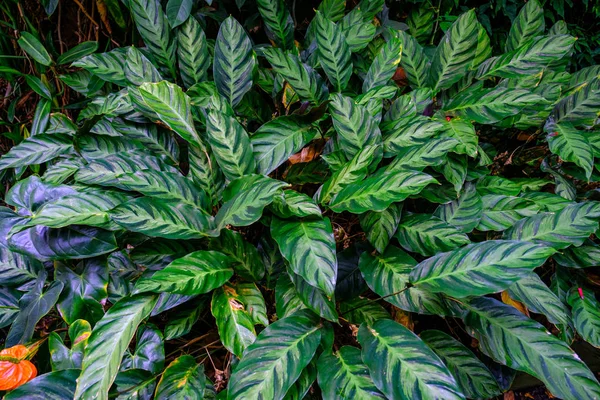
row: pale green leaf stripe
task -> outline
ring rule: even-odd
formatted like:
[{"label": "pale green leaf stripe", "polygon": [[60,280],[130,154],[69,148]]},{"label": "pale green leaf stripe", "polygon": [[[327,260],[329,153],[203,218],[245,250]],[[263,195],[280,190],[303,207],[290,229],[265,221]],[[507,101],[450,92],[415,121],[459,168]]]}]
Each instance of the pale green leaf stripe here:
[{"label": "pale green leaf stripe", "polygon": [[0,158],[0,170],[44,163],[69,152],[73,149],[73,138],[65,134],[40,134],[28,138],[12,148]]},{"label": "pale green leaf stripe", "polygon": [[109,400],[108,392],[118,372],[122,357],[135,333],[138,326],[151,312],[157,300],[157,296],[140,295],[124,298],[111,307],[94,328],[86,346],[82,363],[82,371],[78,380],[75,396],[76,400],[92,398],[102,400]]},{"label": "pale green leaf stripe", "polygon": [[139,91],[146,106],[156,113],[162,121],[185,140],[192,144],[196,143],[200,140],[194,125],[191,112],[191,106],[189,97],[183,92],[179,86],[166,81],[158,83],[145,83],[139,87]]},{"label": "pale green leaf stripe", "polygon": [[188,88],[197,83],[201,82],[206,78],[206,74],[210,64],[210,57],[207,40],[205,34],[197,20],[191,15],[179,28],[177,32],[177,43],[178,41],[177,53],[180,73],[184,84]]},{"label": "pale green leaf stripe", "polygon": [[211,110],[207,116],[207,132],[208,140],[218,164],[224,174],[229,180],[233,180],[255,172],[255,163],[252,146],[248,135],[243,126],[233,117]]},{"label": "pale green leaf stripe", "polygon": [[324,352],[319,358],[317,366],[318,368],[318,378],[319,386],[322,391],[323,398],[328,400],[339,399],[372,400],[375,399],[386,399],[374,384],[367,368],[362,361],[361,354],[359,349],[351,346],[343,346],[336,353]]},{"label": "pale green leaf stripe", "polygon": [[444,293],[450,296],[461,298],[471,296],[479,296],[500,291],[505,289],[518,280],[525,277],[535,268],[541,265],[556,251],[552,248],[544,245],[520,241],[490,240],[484,242],[472,244],[451,252],[442,253],[427,259],[418,264],[411,273],[410,282],[414,285],[427,291]]},{"label": "pale green leaf stripe", "polygon": [[429,86],[435,90],[439,90],[448,88],[453,84],[460,80],[471,64],[476,52],[479,24],[474,10],[470,10],[459,17],[446,32],[446,33],[439,44],[433,57],[429,71]]},{"label": "pale green leaf stripe", "polygon": [[352,183],[343,188],[330,202],[329,207],[336,212],[348,211],[353,213],[360,214],[369,211],[383,211],[393,203],[403,201],[408,197],[418,193],[429,184],[438,182],[428,174],[412,171],[399,171],[397,172],[389,172],[379,173],[368,178],[358,183]]},{"label": "pale green leaf stripe", "polygon": [[370,372],[375,385],[390,399],[413,399],[426,398],[452,400],[465,398],[461,392],[454,378],[442,361],[427,345],[412,332],[397,322],[387,319],[377,321],[372,325],[361,324],[358,334],[358,340],[362,347],[362,357]]},{"label": "pale green leaf stripe", "polygon": [[334,292],[338,269],[333,232],[329,219],[317,220],[312,221],[308,220],[296,221],[284,220],[273,218],[271,224],[271,234],[279,246],[281,253],[289,263],[292,270],[311,285],[324,291],[327,296],[332,296]]},{"label": "pale green leaf stripe", "polygon": [[570,313],[565,305],[556,295],[553,291],[549,289],[536,273],[534,272],[521,279],[512,285],[507,289],[509,294],[512,298],[525,304],[530,311],[544,315],[551,322],[555,324],[570,325],[571,318]]},{"label": "pale green leaf stripe", "polygon": [[333,86],[340,92],[346,88],[352,74],[352,68],[351,53],[340,27],[326,18],[318,11],[315,18],[317,49],[320,63]]},{"label": "pale green leaf stripe", "polygon": [[455,378],[461,391],[469,398],[478,399],[488,399],[497,396],[502,392],[494,376],[485,364],[477,358],[470,349],[454,338],[443,332],[435,330],[429,330],[421,333],[419,336],[443,361]]},{"label": "pale green leaf stripe", "polygon": [[213,75],[218,92],[227,99],[232,106],[236,106],[241,101],[243,97],[252,87],[252,75],[256,62],[251,42],[243,28],[236,19],[230,16],[221,24],[215,45],[213,67]]},{"label": "pale green leaf stripe", "polygon": [[378,54],[373,61],[368,71],[362,86],[363,93],[380,86],[384,86],[392,78],[396,71],[397,67],[401,60],[402,52],[402,43],[396,37],[392,36],[388,42],[383,46]]},{"label": "pale green leaf stripe", "polygon": [[554,396],[566,399],[579,400],[600,398],[600,385],[594,375],[575,353],[561,340],[555,337],[540,324],[528,318],[513,307],[491,298],[481,297],[467,302],[464,307],[469,311],[465,319],[469,333],[478,340],[481,350],[496,361],[514,369],[525,372],[541,380]]},{"label": "pale green leaf stripe", "polygon": [[319,134],[318,129],[313,125],[291,116],[283,116],[270,121],[260,127],[250,138],[253,150],[258,172],[267,175],[281,165],[291,156],[299,151]]},{"label": "pale green leaf stripe", "polygon": [[281,400],[292,385],[299,377],[303,369],[311,361],[320,342],[321,336],[319,318],[309,310],[300,310],[289,316],[279,320],[262,331],[254,343],[247,348],[240,362],[232,374],[229,382],[227,400],[245,399],[251,400],[266,399]]}]

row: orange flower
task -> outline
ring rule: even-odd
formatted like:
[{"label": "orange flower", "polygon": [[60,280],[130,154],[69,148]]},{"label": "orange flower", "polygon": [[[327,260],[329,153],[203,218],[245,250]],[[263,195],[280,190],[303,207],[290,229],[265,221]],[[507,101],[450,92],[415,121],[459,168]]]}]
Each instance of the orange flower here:
[{"label": "orange flower", "polygon": [[37,373],[37,370],[33,363],[25,359],[29,353],[29,349],[25,346],[21,345],[17,345],[0,351],[0,391],[5,391],[12,390],[18,387],[36,377]]}]

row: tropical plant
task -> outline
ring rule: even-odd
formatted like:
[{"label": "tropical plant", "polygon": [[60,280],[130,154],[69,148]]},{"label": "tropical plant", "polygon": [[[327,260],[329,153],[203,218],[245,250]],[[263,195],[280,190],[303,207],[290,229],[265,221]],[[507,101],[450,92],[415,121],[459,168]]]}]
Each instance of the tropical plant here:
[{"label": "tropical plant", "polygon": [[[53,106],[53,89],[33,75],[25,79],[40,97],[32,127],[0,160],[7,188],[0,223],[0,327],[8,328],[4,345],[10,347],[45,338],[46,372],[6,394],[5,399],[53,397],[63,399],[154,398],[299,399],[307,397],[340,398],[438,399],[493,398],[509,388],[517,370],[539,379],[554,396],[567,399],[600,398],[600,383],[570,346],[578,338],[600,347],[600,317],[593,284],[584,269],[600,265],[600,253],[594,236],[599,227],[600,209],[594,183],[600,179],[595,157],[599,155],[600,69],[595,66],[572,72],[566,71],[576,40],[560,22],[547,29],[538,0],[530,0],[518,15],[501,52],[493,56],[488,35],[472,9],[456,17],[432,52],[423,49],[420,30],[391,19],[383,0],[362,0],[353,8],[341,0],[323,0],[305,30],[299,30],[284,0],[255,1],[269,43],[258,42],[263,32],[249,33],[233,15],[222,20],[214,39],[208,37],[207,20],[193,15],[193,1],[127,0],[126,4],[145,47],[126,46],[98,54],[96,44],[82,44],[57,58],[33,34],[21,31],[19,45],[39,68],[71,63],[59,79],[85,98],[75,120]],[[198,325],[217,336],[194,353],[189,346],[206,338],[195,334]],[[21,74],[5,67],[4,74]]]}]

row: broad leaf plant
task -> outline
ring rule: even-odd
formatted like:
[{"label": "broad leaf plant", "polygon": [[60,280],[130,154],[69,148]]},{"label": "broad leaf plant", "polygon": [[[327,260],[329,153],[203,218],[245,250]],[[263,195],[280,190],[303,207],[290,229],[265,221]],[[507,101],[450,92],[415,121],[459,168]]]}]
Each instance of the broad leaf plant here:
[{"label": "broad leaf plant", "polygon": [[[232,15],[221,21],[216,37],[206,36],[206,20],[195,18],[190,1],[125,0],[143,44],[99,52],[97,43],[84,43],[55,59],[34,35],[22,31],[18,44],[39,66],[67,65],[61,81],[81,94],[84,106],[73,119],[53,108],[51,84],[32,76],[27,79],[41,96],[30,135],[0,157],[0,168],[9,187],[0,210],[0,326],[7,330],[6,347],[43,340],[49,364],[47,372],[4,396],[6,400],[46,395],[62,399],[154,398],[159,399],[438,399],[493,398],[509,388],[516,371],[536,377],[558,399],[600,399],[598,379],[570,346],[578,339],[600,347],[600,311],[593,289],[581,269],[600,265],[600,246],[594,239],[600,222],[600,204],[587,182],[598,182],[600,87],[600,66],[567,72],[576,39],[561,21],[545,27],[544,12],[537,0],[527,1],[512,25],[503,48],[493,54],[490,39],[472,9],[462,13],[433,47],[418,29],[420,16],[412,12],[408,25],[390,19],[383,0],[362,0],[353,8],[342,0],[323,0],[306,29],[299,30],[284,0],[255,0],[264,31],[249,33]],[[177,346],[193,339],[195,326],[210,324],[218,334],[217,345],[199,356]],[[226,382],[211,381],[207,375],[211,353],[226,358]],[[517,161],[532,142],[545,150],[542,162],[527,164]],[[501,143],[519,135],[528,135],[519,150],[507,156]],[[516,167],[512,174],[498,174],[500,162]]]}]

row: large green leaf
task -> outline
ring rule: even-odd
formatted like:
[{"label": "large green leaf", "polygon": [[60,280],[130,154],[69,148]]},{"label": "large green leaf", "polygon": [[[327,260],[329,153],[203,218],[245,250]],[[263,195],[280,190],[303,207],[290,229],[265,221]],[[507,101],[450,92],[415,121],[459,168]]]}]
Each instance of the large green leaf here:
[{"label": "large green leaf", "polygon": [[319,61],[330,81],[337,91],[341,92],[346,88],[352,74],[352,68],[351,53],[341,29],[339,26],[329,20],[319,12],[317,12],[314,22]]},{"label": "large green leaf", "polygon": [[479,224],[482,216],[483,208],[481,197],[477,192],[474,185],[469,184],[465,188],[458,199],[446,204],[442,204],[435,210],[434,215],[449,224],[454,226],[464,233],[469,233]]},{"label": "large green leaf", "polygon": [[362,86],[363,93],[365,93],[372,89],[386,85],[389,80],[394,76],[397,67],[401,60],[402,52],[402,42],[393,35],[386,44],[381,49],[370,66]]},{"label": "large green leaf", "polygon": [[255,246],[245,240],[242,235],[234,231],[227,229],[223,229],[218,237],[211,239],[209,243],[209,249],[218,251],[227,255],[235,272],[246,280],[257,281],[263,277],[265,271],[265,267]]},{"label": "large green leaf", "polygon": [[138,326],[151,312],[157,300],[156,296],[139,295],[124,298],[111,307],[102,319],[95,326],[89,339],[84,355],[81,375],[77,381],[77,388],[75,394],[75,399],[85,399],[93,397],[108,400],[108,391],[116,377],[122,357],[135,333]]},{"label": "large green leaf", "polygon": [[322,213],[320,208],[312,198],[305,194],[297,192],[293,190],[284,190],[281,196],[277,195],[274,200],[270,208],[271,211],[280,218],[300,217],[300,218],[313,216],[314,217],[321,217]]},{"label": "large green leaf", "polygon": [[277,45],[285,50],[290,50],[294,48],[294,22],[283,0],[258,0],[257,3],[258,9],[265,24],[265,29],[269,39],[273,40]]},{"label": "large green leaf", "polygon": [[552,112],[552,116],[556,122],[569,122],[576,126],[593,126],[598,115],[598,109],[600,106],[600,79],[596,78],[575,88],[574,92],[568,96],[560,100],[555,106]]},{"label": "large green leaf", "polygon": [[233,271],[229,257],[222,253],[214,251],[207,251],[201,250],[189,254],[172,262],[163,269],[156,272],[149,278],[143,278],[138,281],[135,288],[137,292],[151,291],[161,293],[165,292],[189,295],[194,295],[207,293],[216,288],[221,286],[233,276]]},{"label": "large green leaf", "polygon": [[508,52],[516,49],[525,44],[539,35],[543,34],[545,29],[544,16],[544,11],[537,0],[530,0],[521,9],[517,17],[513,22],[510,28],[509,34],[505,44],[505,50]]},{"label": "large green leaf", "polygon": [[338,316],[335,304],[335,298],[332,296],[327,296],[324,291],[310,284],[302,277],[292,271],[287,271],[294,286],[296,296],[301,300],[303,304],[318,315],[333,322],[338,322]]},{"label": "large green leaf", "polygon": [[270,173],[285,162],[286,160],[299,151],[318,135],[319,131],[314,125],[303,121],[297,117],[289,116],[282,116],[266,123],[259,128],[251,137],[251,141],[258,172],[266,175]]},{"label": "large green leaf", "polygon": [[[372,41],[376,34],[376,28],[372,22],[365,19],[362,11],[358,8],[354,8],[351,12],[345,15],[339,23],[343,34],[349,47],[352,52],[358,52],[368,46],[368,44]],[[333,21],[335,20],[324,13],[326,17]],[[339,3],[343,3],[343,1],[337,0]]]},{"label": "large green leaf", "polygon": [[125,77],[130,84],[137,86],[147,82],[160,82],[162,78],[159,72],[149,59],[138,49],[132,46],[128,50],[126,55],[125,72]]},{"label": "large green leaf", "polygon": [[346,186],[332,199],[329,206],[333,211],[338,212],[347,211],[358,214],[368,211],[383,211],[393,203],[401,201],[412,195],[419,193],[424,187],[431,183],[438,183],[435,179],[429,175],[424,173],[413,171],[401,171],[397,172],[389,172],[379,173],[368,178],[358,183],[353,183]]},{"label": "large green leaf", "polygon": [[598,203],[594,202],[588,202],[570,205],[555,213],[542,213],[526,218],[520,220],[511,228],[504,233],[503,239],[530,241],[539,243],[554,247],[558,250],[563,249],[572,244],[579,247],[590,235],[598,229],[598,221],[600,218],[600,207]]},{"label": "large green leaf", "polygon": [[481,231],[502,231],[509,228],[522,218],[533,216],[539,211],[539,207],[533,201],[519,197],[500,195],[486,195],[481,198],[483,210],[477,229]]},{"label": "large green leaf", "polygon": [[231,16],[221,23],[215,46],[213,66],[213,74],[218,92],[227,99],[232,106],[236,106],[241,101],[244,96],[252,87],[252,75],[256,62],[255,56],[252,49],[252,45],[244,29],[237,20]]},{"label": "large green leaf", "polygon": [[360,257],[359,264],[360,271],[371,290],[380,296],[385,297],[386,301],[403,310],[425,314],[446,314],[446,308],[440,295],[422,290],[417,287],[407,288],[410,273],[417,263],[411,256],[395,246],[388,246],[384,254],[372,255],[365,251]]},{"label": "large green leaf", "polygon": [[161,237],[171,239],[185,239],[202,238],[208,236],[217,236],[219,232],[215,232],[213,218],[200,209],[186,204],[174,204],[164,200],[142,197],[123,203],[111,211],[111,219],[123,227],[132,231],[143,233],[149,236]]},{"label": "large green leaf", "polygon": [[457,340],[443,332],[435,330],[429,330],[421,333],[420,338],[439,356],[455,378],[459,387],[466,397],[477,399],[485,399],[492,398],[500,394],[501,390],[494,376],[487,366],[474,355],[472,351]]},{"label": "large green leaf", "polygon": [[359,219],[361,227],[365,233],[368,240],[380,253],[383,253],[389,242],[389,241],[396,231],[401,218],[402,205],[400,204],[392,204],[382,212],[370,211],[360,215]]},{"label": "large green leaf", "polygon": [[247,174],[253,173],[255,169],[255,163],[252,146],[248,135],[243,126],[233,117],[221,113],[217,111],[209,111],[207,118],[207,132],[208,140],[218,164],[226,177],[230,180],[242,177]]},{"label": "large green leaf", "polygon": [[24,167],[34,164],[41,164],[73,150],[73,139],[69,135],[63,134],[39,134],[26,139],[12,148],[0,158],[0,170],[8,168]]},{"label": "large green leaf", "polygon": [[420,144],[424,142],[429,138],[436,135],[445,127],[440,123],[424,116],[416,115],[410,118],[402,117],[394,121],[390,121],[383,126],[383,135],[384,155],[388,157],[396,155],[402,148]]},{"label": "large green leaf", "polygon": [[320,105],[328,96],[328,90],[322,79],[313,68],[301,62],[300,58],[296,55],[292,53],[286,53],[279,49],[273,48],[268,48],[263,51],[265,56],[275,71],[279,74],[289,83],[301,100],[306,100]]},{"label": "large green leaf", "polygon": [[45,66],[49,66],[53,63],[51,56],[40,41],[33,34],[24,31],[20,33],[20,37],[17,42],[22,49],[37,62]]},{"label": "large green leaf", "polygon": [[429,86],[435,90],[446,89],[460,80],[469,68],[476,53],[479,24],[474,10],[470,10],[459,17],[446,32],[434,54],[429,72]]},{"label": "large green leaf", "polygon": [[557,296],[553,291],[549,289],[536,273],[531,273],[515,283],[508,288],[509,295],[515,300],[522,302],[530,311],[544,315],[551,322],[555,324],[569,325],[571,319],[569,311],[565,305]]},{"label": "large green leaf", "polygon": [[456,381],[442,361],[431,349],[412,332],[397,322],[385,319],[377,321],[372,325],[361,325],[358,334],[358,340],[362,347],[362,357],[370,372],[375,385],[389,398],[400,399],[430,398],[449,399],[464,399]]},{"label": "large green leaf", "polygon": [[75,389],[80,371],[79,369],[66,369],[64,370],[51,372],[43,374],[7,393],[3,398],[6,400],[17,400],[21,399],[36,400],[57,400],[72,399],[75,393]]},{"label": "large green leaf", "polygon": [[298,293],[288,274],[282,273],[279,277],[277,281],[275,292],[276,313],[279,318],[283,318],[288,316],[299,310],[307,308]]},{"label": "large green leaf", "polygon": [[410,281],[413,285],[431,292],[441,292],[457,298],[482,295],[497,292],[505,289],[518,280],[525,277],[535,268],[543,264],[547,258],[556,251],[552,248],[544,245],[517,241],[495,240],[489,240],[484,242],[472,244],[451,252],[442,253],[425,260],[417,265],[410,276]]},{"label": "large green leaf", "polygon": [[232,400],[241,398],[248,399],[267,399],[282,400],[288,390],[298,378],[305,366],[307,366],[313,357],[321,339],[321,333],[318,317],[308,310],[300,310],[289,316],[279,320],[271,325],[261,332],[254,343],[248,347],[242,359],[232,374],[229,383],[227,398]]},{"label": "large green leaf", "polygon": [[158,83],[145,83],[139,87],[140,94],[145,106],[151,109],[161,120],[165,124],[184,139],[193,144],[199,142],[199,137],[194,125],[192,117],[190,99],[178,86],[166,81]]},{"label": "large green leaf", "polygon": [[415,89],[425,87],[427,83],[428,75],[429,61],[423,49],[416,39],[405,32],[400,30],[395,32],[402,44],[402,55],[400,65],[404,70],[411,87]]},{"label": "large green leaf", "polygon": [[319,357],[318,364],[318,380],[322,393],[324,399],[351,399],[362,400],[381,399],[385,398],[373,383],[368,370],[361,358],[361,354],[359,349],[351,346],[343,346],[336,353],[325,352]]},{"label": "large green leaf", "polygon": [[143,144],[145,148],[149,150],[154,154],[158,156],[165,156],[175,164],[179,162],[179,147],[173,134],[166,130],[160,129],[154,124],[132,124],[119,119],[113,119],[110,124],[117,132],[124,136],[138,141]]},{"label": "large green leaf", "polygon": [[[105,81],[111,82],[121,86],[127,86],[127,80],[125,76],[126,49],[119,48],[112,51],[98,54],[91,54],[82,58],[74,62],[72,66],[83,68],[99,78]],[[68,84],[78,83],[79,76],[63,76],[67,81]],[[84,91],[87,91],[93,83],[92,78],[87,78],[91,81],[87,83]],[[100,88],[97,88],[89,94],[92,94]],[[99,83],[102,84],[101,80]]]},{"label": "large green leaf", "polygon": [[459,141],[453,138],[447,137],[442,137],[428,140],[423,144],[403,148],[397,152],[392,162],[386,169],[391,172],[416,169],[421,170],[428,166],[434,166],[443,164],[448,153],[459,145]]},{"label": "large green leaf", "polygon": [[198,364],[192,356],[188,355],[184,355],[179,357],[169,364],[162,375],[156,388],[155,399],[160,400],[165,400],[177,398],[191,399],[196,398],[200,399],[204,398],[204,394],[207,381],[204,371],[204,364]]},{"label": "large green leaf", "polygon": [[193,4],[193,0],[169,0],[166,7],[166,12],[170,26],[174,28],[184,23],[188,18],[191,12]]},{"label": "large green leaf", "polygon": [[486,296],[468,301],[465,306],[468,311],[465,320],[469,332],[478,340],[481,350],[496,361],[514,369],[525,372],[541,380],[553,395],[567,399],[592,399],[600,396],[600,385],[594,375],[566,343],[552,335],[540,324],[528,318],[513,307]]},{"label": "large green leaf", "polygon": [[335,241],[331,224],[329,219],[315,220],[292,221],[273,218],[271,224],[271,234],[279,246],[281,253],[289,263],[292,270],[311,285],[322,290],[328,296],[332,296],[334,292],[337,274],[337,262],[335,250]]},{"label": "large green leaf", "polygon": [[207,40],[205,34],[197,20],[191,15],[179,28],[177,32],[177,40],[178,44],[177,48],[178,64],[181,77],[184,84],[188,88],[197,83],[201,82],[205,79],[210,63],[210,57]]},{"label": "large green leaf", "polygon": [[460,230],[435,216],[426,214],[412,214],[403,218],[397,227],[397,231],[395,235],[402,247],[409,251],[418,253],[424,256],[431,256],[437,253],[452,250],[470,243],[470,241],[466,234],[462,233]]},{"label": "large green leaf", "polygon": [[576,129],[573,125],[567,122],[551,125],[551,132],[548,133],[547,138],[550,151],[559,156],[565,161],[573,162],[580,167],[584,169],[586,176],[589,180],[592,174],[594,162],[594,156],[592,147],[585,133]]},{"label": "large green leaf", "polygon": [[177,77],[175,64],[176,58],[176,42],[172,36],[167,17],[163,11],[160,3],[153,0],[131,0],[127,2],[137,29],[145,43],[155,59],[163,66],[167,68],[173,78]]},{"label": "large green leaf", "polygon": [[569,294],[567,300],[572,309],[574,327],[584,340],[596,347],[600,347],[600,308],[594,292],[587,288],[582,288],[580,293],[578,289],[572,288]]},{"label": "large green leaf", "polygon": [[242,357],[244,350],[256,340],[256,333],[253,320],[249,312],[249,307],[240,300],[239,296],[234,287],[226,285],[213,292],[211,307],[212,314],[215,318],[220,338],[223,344],[227,349],[238,357]]},{"label": "large green leaf", "polygon": [[253,175],[245,178],[241,178],[231,183],[231,186],[235,186],[237,181],[248,179],[252,179],[253,183],[248,187],[238,191],[232,198],[225,202],[216,215],[215,220],[218,229],[223,229],[226,225],[239,226],[247,226],[252,224],[258,220],[262,215],[263,209],[273,201],[283,187],[287,186],[287,183],[262,176],[255,180]]}]

